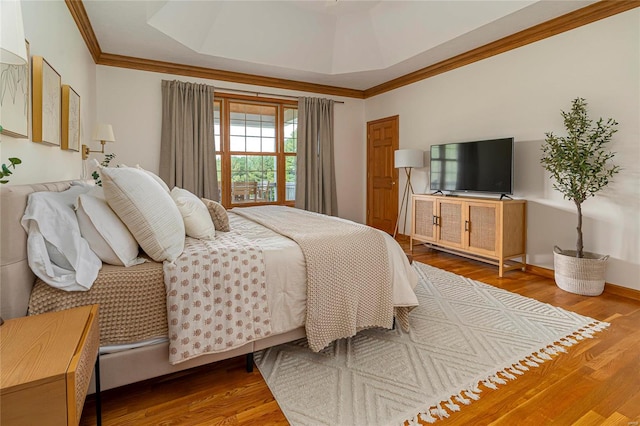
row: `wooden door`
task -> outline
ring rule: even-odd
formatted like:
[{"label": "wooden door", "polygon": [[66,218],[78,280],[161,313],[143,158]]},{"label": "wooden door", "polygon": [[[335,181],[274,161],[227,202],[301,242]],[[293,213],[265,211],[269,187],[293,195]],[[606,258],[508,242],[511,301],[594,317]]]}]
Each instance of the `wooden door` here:
[{"label": "wooden door", "polygon": [[399,148],[399,117],[395,116],[373,121],[367,123],[367,225],[377,228],[393,235],[398,213],[398,171],[394,166],[394,152]]}]

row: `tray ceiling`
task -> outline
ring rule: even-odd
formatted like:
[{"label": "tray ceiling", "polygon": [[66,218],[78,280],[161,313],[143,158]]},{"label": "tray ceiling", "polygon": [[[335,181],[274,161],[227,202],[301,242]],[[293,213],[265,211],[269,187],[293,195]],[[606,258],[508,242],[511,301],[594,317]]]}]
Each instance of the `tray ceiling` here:
[{"label": "tray ceiling", "polygon": [[595,1],[568,0],[522,1],[511,0],[493,1],[334,1],[190,1],[186,0],[142,1],[90,0],[83,3],[102,51],[108,53],[209,68],[363,90],[399,77],[588,5]]}]

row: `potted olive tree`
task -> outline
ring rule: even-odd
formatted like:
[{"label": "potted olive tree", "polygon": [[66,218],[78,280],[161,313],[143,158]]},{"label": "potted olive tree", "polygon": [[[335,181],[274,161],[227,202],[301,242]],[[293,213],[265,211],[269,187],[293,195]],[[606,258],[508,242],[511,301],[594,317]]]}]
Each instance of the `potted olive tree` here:
[{"label": "potted olive tree", "polygon": [[554,267],[556,284],[563,290],[583,295],[596,296],[603,292],[605,281],[604,276],[608,257],[584,251],[583,246],[582,219],[582,203],[588,198],[593,196],[608,185],[612,176],[620,171],[619,167],[609,163],[615,154],[607,149],[618,123],[610,118],[606,121],[601,118],[594,125],[592,120],[588,118],[585,98],[575,98],[572,103],[572,109],[568,112],[561,111],[564,120],[564,124],[568,134],[564,137],[557,136],[552,133],[546,133],[545,143],[542,147],[543,155],[541,162],[543,166],[551,175],[555,182],[553,187],[562,193],[565,199],[573,201],[577,209],[577,239],[576,250],[562,250],[555,245],[554,250]]}]

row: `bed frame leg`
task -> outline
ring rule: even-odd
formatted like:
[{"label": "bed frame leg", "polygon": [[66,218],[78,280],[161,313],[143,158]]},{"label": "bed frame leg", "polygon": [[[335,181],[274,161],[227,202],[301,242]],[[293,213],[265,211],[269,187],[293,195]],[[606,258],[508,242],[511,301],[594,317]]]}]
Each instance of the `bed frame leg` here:
[{"label": "bed frame leg", "polygon": [[254,356],[254,354],[252,353],[248,353],[246,356],[246,371],[249,373],[253,372]]},{"label": "bed frame leg", "polygon": [[392,330],[396,330],[396,319],[394,316],[393,319]]}]

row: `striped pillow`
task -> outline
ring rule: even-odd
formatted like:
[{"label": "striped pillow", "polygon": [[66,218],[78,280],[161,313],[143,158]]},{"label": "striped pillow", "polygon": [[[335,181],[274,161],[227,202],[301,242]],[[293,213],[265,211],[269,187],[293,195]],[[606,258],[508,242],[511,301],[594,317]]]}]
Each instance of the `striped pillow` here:
[{"label": "striped pillow", "polygon": [[185,229],[182,216],[171,197],[159,183],[143,171],[135,168],[113,168],[103,167],[101,172],[105,197],[109,205],[127,227],[145,252],[155,261],[173,261],[184,251],[185,235]]}]

